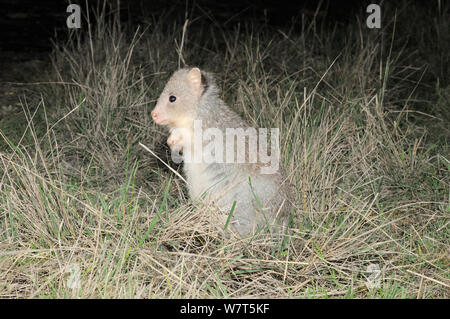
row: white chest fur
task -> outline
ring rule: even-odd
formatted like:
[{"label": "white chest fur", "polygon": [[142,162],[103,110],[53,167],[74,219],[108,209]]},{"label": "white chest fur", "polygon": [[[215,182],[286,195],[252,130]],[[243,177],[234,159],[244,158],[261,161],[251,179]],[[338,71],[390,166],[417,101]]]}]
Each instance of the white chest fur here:
[{"label": "white chest fur", "polygon": [[205,175],[206,163],[200,163],[184,162],[184,169],[187,180],[190,197],[194,199],[199,198],[203,192],[207,190],[209,186],[209,179],[206,173]]}]

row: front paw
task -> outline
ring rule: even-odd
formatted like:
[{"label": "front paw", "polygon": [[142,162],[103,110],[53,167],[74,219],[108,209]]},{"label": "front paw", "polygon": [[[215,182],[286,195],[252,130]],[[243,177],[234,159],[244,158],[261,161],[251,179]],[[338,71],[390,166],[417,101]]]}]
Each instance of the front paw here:
[{"label": "front paw", "polygon": [[183,139],[181,135],[176,133],[177,132],[174,132],[168,137],[167,142],[167,143],[171,150],[174,151],[178,152],[183,150],[183,148],[182,143]]}]

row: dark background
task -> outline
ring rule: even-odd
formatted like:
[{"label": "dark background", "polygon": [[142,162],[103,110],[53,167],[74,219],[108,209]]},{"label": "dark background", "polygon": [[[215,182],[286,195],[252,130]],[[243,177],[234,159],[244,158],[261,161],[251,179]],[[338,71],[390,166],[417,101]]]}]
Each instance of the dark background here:
[{"label": "dark background", "polygon": [[[445,19],[449,15],[448,4],[445,0],[415,1],[348,0],[344,1],[325,0],[321,1],[313,0],[284,1],[262,0],[231,0],[223,1],[201,0],[140,0],[118,1],[107,1],[111,14],[119,12],[122,22],[132,26],[141,25],[145,27],[151,26],[151,19],[163,16],[167,23],[176,22],[182,25],[187,18],[191,19],[189,29],[194,33],[196,28],[233,29],[238,24],[249,22],[257,26],[260,22],[278,29],[290,28],[295,20],[296,26],[301,25],[304,16],[306,21],[311,21],[311,16],[323,28],[333,33],[337,27],[345,31],[345,26],[355,23],[368,16],[366,9],[370,3],[381,4],[382,29],[387,34],[392,34],[390,27],[383,25],[383,15],[398,15],[394,45],[401,49],[404,44],[408,47],[408,52],[418,52],[410,64],[427,66],[427,71],[422,80],[432,87],[438,82],[443,87],[450,84],[448,73],[450,66],[450,57],[446,49],[447,43],[438,43],[440,39],[448,39],[447,35],[433,26],[433,19]],[[95,10],[99,11],[104,0],[38,0],[0,0],[0,83],[13,82],[29,82],[34,79],[18,74],[26,74],[26,68],[45,68],[45,61],[49,62],[49,55],[53,46],[52,41],[62,42],[72,32],[87,33],[87,14],[91,17],[91,24],[95,24]],[[65,12],[69,3],[80,4],[82,19],[80,29],[74,31],[66,27],[66,20],[70,13]],[[440,13],[439,4],[446,9]],[[301,32],[301,28],[297,27],[293,32]],[[4,90],[0,86],[0,100]],[[433,36],[427,36],[427,32],[432,32]],[[378,30],[372,30],[373,35]]]},{"label": "dark background", "polygon": [[[237,0],[219,1],[199,0],[195,1],[177,0],[131,0],[129,1],[109,1],[116,8],[120,7],[121,19],[132,24],[145,23],[145,18],[152,14],[157,15],[163,12],[170,11],[170,19],[179,19],[183,21],[187,12],[193,17],[204,18],[217,25],[226,28],[247,20],[263,21],[275,26],[282,28],[288,25],[294,17],[299,17],[303,14],[312,15],[316,14],[318,18],[333,26],[336,22],[347,23],[355,19],[358,12],[363,12],[368,4],[377,1],[358,1],[354,0],[342,1],[316,1],[312,0],[304,1]],[[82,9],[82,15],[86,13],[86,1],[16,0],[1,0],[0,5],[1,50],[28,53],[33,52],[37,53],[51,50],[51,40],[57,34],[58,38],[63,38],[67,35],[66,18],[70,15],[66,12],[67,4],[72,3],[79,4]],[[103,1],[95,0],[89,0],[88,5],[91,13]]]}]

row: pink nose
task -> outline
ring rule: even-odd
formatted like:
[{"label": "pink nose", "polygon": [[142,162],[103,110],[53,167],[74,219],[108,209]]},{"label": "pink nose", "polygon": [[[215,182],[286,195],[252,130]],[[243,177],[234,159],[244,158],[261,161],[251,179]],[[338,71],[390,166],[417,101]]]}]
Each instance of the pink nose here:
[{"label": "pink nose", "polygon": [[153,110],[151,113],[151,115],[154,121],[155,121],[157,120],[159,115],[157,111]]}]

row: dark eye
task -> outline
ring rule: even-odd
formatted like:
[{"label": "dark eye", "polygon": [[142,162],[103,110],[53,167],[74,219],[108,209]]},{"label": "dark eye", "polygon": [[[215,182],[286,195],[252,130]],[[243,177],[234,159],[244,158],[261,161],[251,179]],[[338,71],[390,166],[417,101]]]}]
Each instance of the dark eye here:
[{"label": "dark eye", "polygon": [[169,97],[169,101],[172,103],[176,101],[176,97],[172,95],[172,96]]}]

